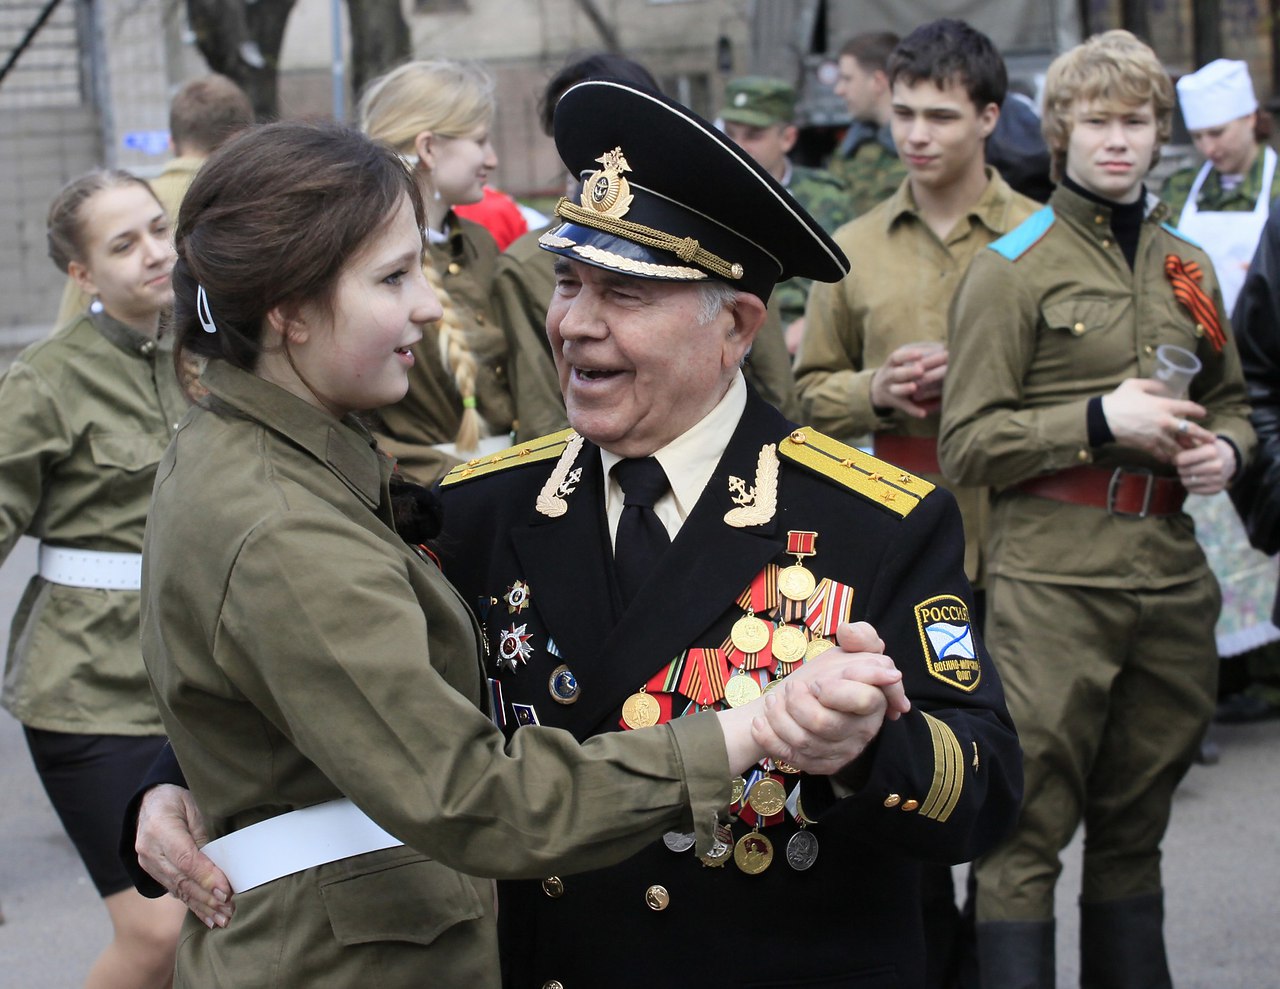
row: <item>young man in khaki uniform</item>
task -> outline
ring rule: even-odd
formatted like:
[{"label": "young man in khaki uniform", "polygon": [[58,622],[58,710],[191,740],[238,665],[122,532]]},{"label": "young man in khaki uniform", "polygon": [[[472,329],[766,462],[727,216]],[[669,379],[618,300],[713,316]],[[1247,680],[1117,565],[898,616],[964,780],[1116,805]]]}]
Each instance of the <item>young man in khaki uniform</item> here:
[{"label": "young man in khaki uniform", "polygon": [[[1026,754],[1026,789],[1019,824],[1005,844],[978,861],[978,946],[984,989],[1054,987],[1053,911],[1060,853],[1082,820],[1087,830],[1081,897],[1081,985],[1087,989],[1156,989],[1171,985],[1164,949],[1160,849],[1175,787],[1190,764],[1214,707],[1216,679],[1213,632],[1220,594],[1182,507],[1187,494],[1213,495],[1229,484],[1253,446],[1239,361],[1209,257],[1168,225],[1168,210],[1142,184],[1170,130],[1174,88],[1153,52],[1126,31],[1110,31],[1061,56],[1048,70],[1044,128],[1062,183],[1047,206],[975,259],[954,300],[950,336],[951,364],[942,414],[939,453],[944,472],[958,483],[995,487],[989,561],[987,630]],[[1157,349],[1165,344],[1192,350],[1203,364],[1184,400],[1157,381]]]},{"label": "young man in khaki uniform", "polygon": [[[893,197],[837,232],[836,241],[857,264],[841,283],[814,285],[807,313],[807,328],[796,366],[797,383],[814,425],[849,443],[874,433],[876,455],[942,484],[936,449],[939,397],[947,370],[946,317],[955,289],[974,255],[1037,211],[1037,203],[1015,193],[984,159],[984,142],[995,126],[1006,89],[1006,70],[990,39],[957,20],[940,20],[917,29],[903,41],[890,60],[894,137],[909,171]],[[986,516],[983,488],[954,489],[966,524],[966,573],[975,584],[981,579],[981,542]],[[940,82],[935,72],[943,64],[951,74]]]}]

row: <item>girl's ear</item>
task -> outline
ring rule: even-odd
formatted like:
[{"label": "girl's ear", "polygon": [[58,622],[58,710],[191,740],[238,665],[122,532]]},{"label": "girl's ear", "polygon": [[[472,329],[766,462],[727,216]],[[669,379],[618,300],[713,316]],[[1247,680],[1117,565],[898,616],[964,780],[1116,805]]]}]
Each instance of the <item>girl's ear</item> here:
[{"label": "girl's ear", "polygon": [[83,293],[91,297],[95,297],[99,294],[96,285],[87,267],[79,261],[72,260],[68,265],[67,274]]}]

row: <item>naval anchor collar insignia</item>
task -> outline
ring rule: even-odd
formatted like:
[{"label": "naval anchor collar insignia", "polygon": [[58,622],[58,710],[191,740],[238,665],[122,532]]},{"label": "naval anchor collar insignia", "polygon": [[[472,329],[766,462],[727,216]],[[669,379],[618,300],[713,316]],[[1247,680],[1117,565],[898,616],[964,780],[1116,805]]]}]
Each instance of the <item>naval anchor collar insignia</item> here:
[{"label": "naval anchor collar insignia", "polygon": [[729,477],[729,489],[731,498],[736,507],[727,512],[724,517],[725,524],[735,527],[747,527],[761,525],[771,520],[776,512],[779,464],[775,444],[765,444],[759,453],[754,486],[748,489],[744,479],[734,476]]}]

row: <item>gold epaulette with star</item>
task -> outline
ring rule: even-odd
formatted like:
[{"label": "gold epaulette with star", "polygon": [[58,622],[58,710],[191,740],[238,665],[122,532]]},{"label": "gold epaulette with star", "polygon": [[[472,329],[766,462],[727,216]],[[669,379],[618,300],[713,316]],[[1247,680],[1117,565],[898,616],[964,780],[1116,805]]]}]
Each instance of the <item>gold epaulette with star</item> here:
[{"label": "gold epaulette with star", "polygon": [[803,427],[795,430],[779,442],[777,451],[780,456],[800,464],[820,474],[905,518],[933,489],[935,485],[858,449],[839,442],[810,427]]},{"label": "gold epaulette with star", "polygon": [[453,468],[440,482],[442,487],[478,478],[514,467],[557,458],[562,454],[573,434],[573,429],[564,429],[483,457],[469,460]]}]

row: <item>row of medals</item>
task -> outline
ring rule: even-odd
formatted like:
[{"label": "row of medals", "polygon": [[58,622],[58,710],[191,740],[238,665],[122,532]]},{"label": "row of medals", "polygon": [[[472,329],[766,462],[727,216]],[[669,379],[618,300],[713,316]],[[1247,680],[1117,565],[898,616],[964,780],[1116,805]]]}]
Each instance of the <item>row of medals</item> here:
[{"label": "row of medals", "polygon": [[[699,857],[706,867],[723,867],[731,857],[740,870],[749,875],[759,875],[769,868],[775,856],[772,841],[760,831],[759,823],[735,842],[730,822],[717,822],[711,849]],[[746,781],[741,775],[732,780],[731,806],[746,803],[761,821],[784,811],[788,796],[782,783],[767,775],[757,779],[748,793]],[[782,624],[772,631],[773,655],[782,663],[791,665],[814,658],[834,644],[824,638],[809,640],[804,631],[794,625]],[[805,871],[815,863],[819,849],[817,838],[807,827],[812,822],[805,816],[797,795],[795,815],[801,828],[792,835],[786,846],[786,861],[795,871]],[[731,631],[731,643],[743,653],[757,653],[770,642],[770,625],[750,612],[737,620]],[[780,683],[784,676],[779,676],[762,689],[754,677],[741,670],[726,681],[724,701],[734,708],[748,704]],[[807,601],[817,587],[813,574],[800,563],[779,571],[778,592],[792,601]],[[645,691],[632,694],[623,705],[622,718],[631,728],[655,725],[661,712],[657,701]],[[683,854],[695,845],[694,833],[669,832],[662,838],[668,850]],[[783,773],[794,774],[800,771],[784,763],[774,762]]]}]

